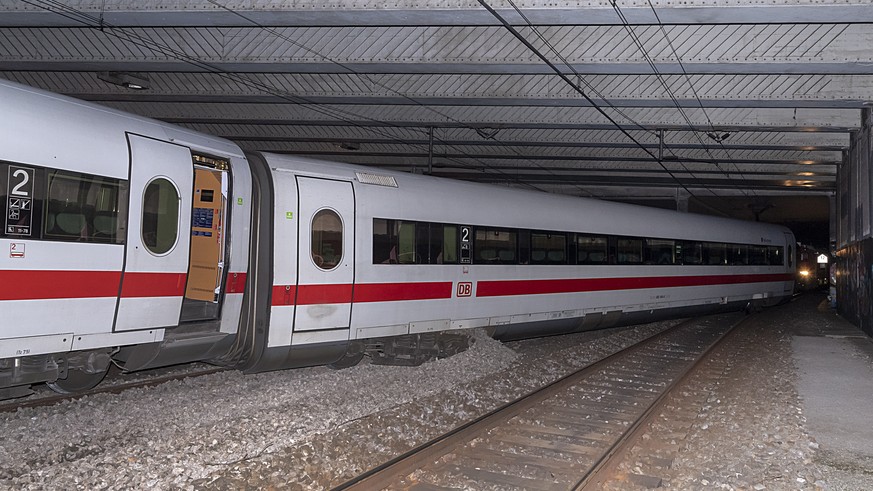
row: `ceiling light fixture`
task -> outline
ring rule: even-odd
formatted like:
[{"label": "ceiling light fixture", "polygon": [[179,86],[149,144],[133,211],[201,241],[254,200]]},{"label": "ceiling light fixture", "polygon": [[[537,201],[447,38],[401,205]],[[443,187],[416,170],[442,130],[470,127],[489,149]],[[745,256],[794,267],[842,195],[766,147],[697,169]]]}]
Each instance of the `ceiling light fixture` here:
[{"label": "ceiling light fixture", "polygon": [[145,90],[149,88],[149,80],[147,76],[142,74],[127,72],[103,72],[98,74],[98,78],[105,82],[127,88],[133,90]]}]

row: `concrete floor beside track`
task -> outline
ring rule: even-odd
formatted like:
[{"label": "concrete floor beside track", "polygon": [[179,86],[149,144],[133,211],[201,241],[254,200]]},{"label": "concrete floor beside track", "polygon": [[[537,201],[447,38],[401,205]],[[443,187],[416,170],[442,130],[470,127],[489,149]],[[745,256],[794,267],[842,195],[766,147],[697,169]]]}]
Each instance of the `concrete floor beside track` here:
[{"label": "concrete floor beside track", "polygon": [[802,401],[809,433],[819,443],[819,461],[844,472],[867,474],[873,473],[873,376],[873,340],[859,329],[837,315],[823,300],[817,303],[808,298],[799,298],[799,303],[808,304],[809,320],[794,326],[792,342],[793,357],[798,371],[797,389]]}]

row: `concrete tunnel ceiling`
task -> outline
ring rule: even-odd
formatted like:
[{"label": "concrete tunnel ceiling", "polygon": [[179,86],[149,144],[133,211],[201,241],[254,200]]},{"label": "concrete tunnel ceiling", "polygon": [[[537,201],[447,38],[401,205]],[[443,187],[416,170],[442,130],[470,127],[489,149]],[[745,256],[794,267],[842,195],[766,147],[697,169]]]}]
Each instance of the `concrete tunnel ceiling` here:
[{"label": "concrete tunnel ceiling", "polygon": [[836,175],[873,94],[873,6],[867,1],[787,0],[657,0],[544,2],[540,1],[294,1],[69,1],[13,0],[0,3],[0,77],[229,138],[248,148],[553,192],[669,207],[685,201],[693,211],[789,224],[803,241],[827,245],[829,208],[836,189]]}]

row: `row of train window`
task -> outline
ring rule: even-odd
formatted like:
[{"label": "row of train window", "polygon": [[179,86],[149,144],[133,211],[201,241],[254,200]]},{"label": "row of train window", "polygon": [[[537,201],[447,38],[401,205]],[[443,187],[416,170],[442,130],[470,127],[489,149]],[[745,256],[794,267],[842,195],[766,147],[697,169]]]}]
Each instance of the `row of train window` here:
[{"label": "row of train window", "polygon": [[60,170],[0,162],[0,210],[3,214],[3,229],[0,236],[7,238],[34,239],[119,244],[124,242],[124,224],[126,216],[127,192],[127,182],[116,179]]},{"label": "row of train window", "polygon": [[635,237],[484,227],[375,218],[373,222],[373,264],[455,264],[462,263],[506,265],[526,264],[545,265],[737,265],[784,265],[785,257],[783,246],[772,246]]},{"label": "row of train window", "polygon": [[[129,188],[128,181],[54,169],[0,162],[0,211],[4,215],[3,228],[0,237],[10,238],[114,244],[123,244],[126,238],[127,208]],[[166,254],[177,243],[179,222],[179,194],[175,184],[164,178],[157,178],[146,184],[143,195],[140,233],[144,246],[154,254]]]}]

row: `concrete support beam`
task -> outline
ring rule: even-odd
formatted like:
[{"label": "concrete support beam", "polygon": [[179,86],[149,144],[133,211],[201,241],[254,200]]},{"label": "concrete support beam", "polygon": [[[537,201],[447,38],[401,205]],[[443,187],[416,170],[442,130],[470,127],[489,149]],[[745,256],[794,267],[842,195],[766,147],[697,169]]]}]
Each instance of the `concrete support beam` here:
[{"label": "concrete support beam", "polygon": [[[410,0],[394,1],[387,5],[380,0],[348,1],[294,1],[294,9],[275,9],[275,2],[264,0],[239,2],[177,1],[152,0],[108,3],[102,0],[74,0],[63,2],[62,6],[48,2],[44,5],[14,0],[3,3],[0,9],[0,26],[32,26],[36,25],[73,26],[85,19],[121,26],[175,25],[182,26],[236,26],[253,22],[273,26],[418,25],[495,25],[495,19],[475,2],[453,2],[442,0],[431,0],[423,3]],[[793,23],[801,22],[848,23],[873,22],[873,6],[865,2],[824,1],[816,3],[800,1],[787,2],[775,0],[736,0],[727,5],[716,6],[708,0],[689,0],[679,3],[666,0],[653,0],[652,4],[657,11],[657,18],[646,1],[621,2],[623,15],[633,24],[678,24],[697,23],[730,24]],[[561,6],[546,0],[535,0],[522,4],[526,17],[538,25],[615,25],[621,23],[615,11],[598,0],[577,0]],[[525,22],[518,14],[502,1],[493,1],[492,5],[512,23],[521,25]]]},{"label": "concrete support beam", "polygon": [[[243,120],[266,123],[313,124],[318,122],[369,127],[413,125],[420,127],[487,127],[594,128],[615,129],[614,125],[593,108],[515,107],[486,108],[474,106],[444,106],[435,111],[431,108],[413,105],[399,106],[354,106],[293,104],[289,104],[164,103],[112,102],[105,105],[126,111],[175,122],[222,122]],[[723,128],[729,131],[743,131],[747,129],[784,131],[787,127],[799,131],[844,131],[860,127],[859,109],[846,109],[714,108],[705,112],[699,109],[690,108],[683,111],[695,128]],[[670,124],[684,119],[676,108],[651,108],[634,111],[634,121],[629,123],[619,118],[630,129],[650,128],[689,129],[687,124]]]}]

